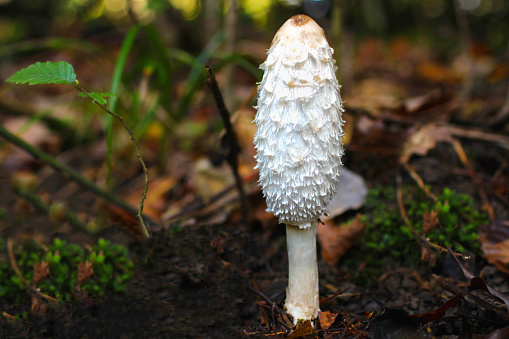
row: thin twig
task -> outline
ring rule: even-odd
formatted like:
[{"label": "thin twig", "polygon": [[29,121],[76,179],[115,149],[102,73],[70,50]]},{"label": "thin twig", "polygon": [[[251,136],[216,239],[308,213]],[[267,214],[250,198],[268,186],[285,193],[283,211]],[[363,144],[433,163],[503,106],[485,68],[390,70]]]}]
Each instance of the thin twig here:
[{"label": "thin twig", "polygon": [[148,189],[148,171],[144,161],[141,156],[138,144],[133,132],[127,125],[122,117],[108,109],[105,105],[101,104],[94,99],[90,94],[83,89],[80,83],[76,80],[73,84],[75,88],[89,98],[98,106],[104,110],[109,114],[118,120],[119,120],[123,127],[129,134],[133,143],[140,163],[141,163],[143,170],[145,182],[144,184],[144,188],[140,202],[140,206],[138,210],[136,215],[140,222],[143,231],[146,237],[149,238],[149,234],[144,222],[142,213],[144,207],[144,203]]},{"label": "thin twig", "polygon": [[13,242],[11,238],[7,238],[7,250],[11,265],[16,274],[23,284],[28,289],[38,297],[42,299],[45,299],[52,302],[57,302],[58,300],[50,296],[40,292],[37,288],[28,283],[21,273],[16,261],[13,249]]},{"label": "thin twig", "polygon": [[[80,173],[43,152],[16,136],[0,125],[0,135],[1,137],[24,150],[33,156],[43,161],[49,165],[54,169],[67,175],[72,180],[79,184],[83,188],[92,192],[126,211],[135,215],[138,213],[138,210],[129,205],[114,194],[101,188],[94,183],[83,177]],[[144,219],[148,219],[146,215]]]},{"label": "thin twig", "polygon": [[423,180],[413,168],[406,161],[403,165],[405,169],[409,174],[414,181],[415,181],[428,197],[432,199],[437,203],[438,199],[436,195],[432,193],[429,189],[425,184]]},{"label": "thin twig", "polygon": [[341,294],[349,289],[349,287],[346,288],[330,296],[319,301],[319,303],[321,303],[336,297],[337,296]]},{"label": "thin twig", "polygon": [[225,105],[223,98],[216,79],[211,67],[207,65],[205,67],[208,73],[207,83],[211,90],[224,125],[229,144],[229,153],[227,158],[234,175],[237,188],[238,189],[241,202],[242,221],[245,225],[247,221],[247,203],[241,178],[238,171],[238,156],[240,152],[240,147],[231,121],[229,112]]},{"label": "thin twig", "polygon": [[265,302],[278,312],[281,313],[284,311],[279,307],[276,304],[276,303],[271,300],[262,292],[255,288],[250,286],[249,289],[251,291],[258,295],[263,299],[265,300]]},{"label": "thin twig", "polygon": [[488,214],[492,223],[495,219],[495,212],[490,202],[487,194],[485,188],[484,190],[484,185],[481,184],[481,179],[477,175],[474,169],[470,163],[467,156],[466,152],[458,138],[453,138],[452,145],[460,160],[465,167],[468,171],[474,183],[477,187],[479,191],[479,194],[483,202],[484,207],[488,213]]}]

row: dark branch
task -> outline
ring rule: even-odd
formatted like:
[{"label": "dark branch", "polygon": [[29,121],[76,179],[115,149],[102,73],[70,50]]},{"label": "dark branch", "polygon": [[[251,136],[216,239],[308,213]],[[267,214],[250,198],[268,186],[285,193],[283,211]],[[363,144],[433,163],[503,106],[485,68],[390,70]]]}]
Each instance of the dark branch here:
[{"label": "dark branch", "polygon": [[241,202],[242,222],[246,225],[247,219],[247,204],[242,183],[242,180],[238,172],[238,156],[241,149],[231,122],[229,112],[225,104],[215,76],[210,66],[205,66],[208,73],[207,83],[212,92],[218,109],[224,125],[229,146],[229,150],[227,160],[232,169],[239,194]]}]

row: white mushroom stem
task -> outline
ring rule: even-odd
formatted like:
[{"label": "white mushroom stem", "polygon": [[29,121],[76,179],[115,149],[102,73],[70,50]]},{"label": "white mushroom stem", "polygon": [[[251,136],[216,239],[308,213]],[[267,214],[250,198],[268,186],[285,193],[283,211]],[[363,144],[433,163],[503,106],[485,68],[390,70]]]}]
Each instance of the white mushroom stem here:
[{"label": "white mushroom stem", "polygon": [[311,222],[310,228],[302,228],[298,226],[286,224],[287,245],[289,268],[289,280],[287,290],[287,295],[285,305],[287,312],[293,316],[295,322],[301,319],[314,319],[318,316],[319,306],[319,283],[317,262],[316,237],[317,222]]}]

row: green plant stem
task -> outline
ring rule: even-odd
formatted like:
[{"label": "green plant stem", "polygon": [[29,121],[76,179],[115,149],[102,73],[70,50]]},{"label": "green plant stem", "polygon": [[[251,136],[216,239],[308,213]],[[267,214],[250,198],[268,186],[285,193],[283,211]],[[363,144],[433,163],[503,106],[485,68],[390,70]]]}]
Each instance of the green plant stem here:
[{"label": "green plant stem", "polygon": [[95,104],[107,112],[110,116],[115,118],[119,120],[123,127],[129,134],[133,143],[139,160],[143,170],[144,176],[144,188],[141,199],[139,208],[136,214],[142,228],[144,235],[149,239],[149,234],[146,227],[144,223],[142,212],[144,207],[144,203],[148,189],[148,171],[144,161],[143,160],[140,153],[139,146],[133,132],[127,125],[122,117],[116,114],[105,106],[96,101],[88,92],[83,89],[78,81],[74,81],[73,85],[76,89],[92,100]]},{"label": "green plant stem", "polygon": [[[40,211],[48,216],[50,212],[50,206],[43,201],[39,196],[20,187],[14,185],[14,192],[20,197],[28,201]],[[87,224],[84,222],[75,214],[67,210],[63,215],[66,221],[68,221],[70,225],[90,235],[95,235],[94,233],[87,229]]]},{"label": "green plant stem", "polygon": [[[143,199],[141,205],[140,210],[137,210],[112,193],[104,190],[92,182],[81,176],[81,174],[68,166],[56,160],[47,154],[39,150],[13,134],[0,125],[0,136],[29,153],[33,156],[45,162],[56,170],[64,173],[82,187],[100,196],[106,200],[135,215],[138,214],[138,218],[142,220],[141,215],[139,215],[143,205]],[[145,234],[148,238],[148,233],[143,222],[142,225]],[[145,193],[148,185],[146,180]]]},{"label": "green plant stem", "polygon": [[[141,27],[137,25],[130,28],[123,41],[119,55],[115,65],[110,91],[113,95],[108,102],[108,111],[114,112],[116,108],[118,90],[127,59],[128,56],[135,39]],[[106,181],[108,184],[111,174],[111,158],[113,143],[113,116],[111,115],[107,117],[106,129],[107,141],[106,168],[107,166]]]}]

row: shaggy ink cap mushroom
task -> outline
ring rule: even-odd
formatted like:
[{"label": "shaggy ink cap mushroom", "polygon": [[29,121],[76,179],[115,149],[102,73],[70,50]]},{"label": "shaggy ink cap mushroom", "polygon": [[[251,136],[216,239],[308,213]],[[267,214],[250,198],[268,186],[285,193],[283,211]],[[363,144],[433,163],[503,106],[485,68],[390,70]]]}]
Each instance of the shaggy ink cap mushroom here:
[{"label": "shaggy ink cap mushroom", "polygon": [[259,95],[255,121],[257,128],[254,141],[257,152],[256,158],[260,176],[259,180],[269,211],[273,212],[280,222],[286,224],[289,271],[289,278],[285,308],[288,313],[293,316],[294,322],[316,318],[319,310],[318,275],[316,252],[316,235],[317,219],[323,214],[335,191],[340,174],[341,158],[343,154],[342,137],[343,133],[341,113],[343,109],[337,80],[335,74],[336,68],[332,49],[328,44],[322,28],[308,16],[298,15],[289,19],[277,32],[268,51],[267,60],[259,67],[265,71],[258,89]]},{"label": "shaggy ink cap mushroom", "polygon": [[266,61],[259,67],[264,70],[264,75],[259,87],[258,111],[255,120],[257,127],[255,138],[257,167],[260,173],[260,181],[268,207],[279,219],[280,223],[287,223],[305,228],[310,227],[310,222],[317,220],[323,214],[335,191],[340,172],[343,150],[341,138],[343,134],[341,114],[343,108],[335,73],[337,68],[322,28],[308,16],[298,15],[289,19],[278,31],[273,39]]}]

